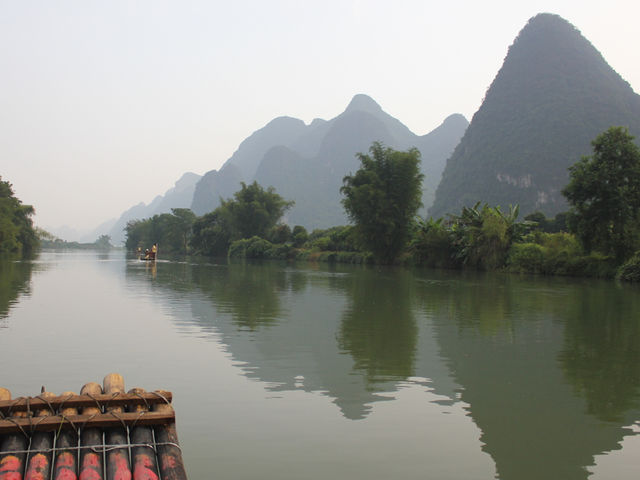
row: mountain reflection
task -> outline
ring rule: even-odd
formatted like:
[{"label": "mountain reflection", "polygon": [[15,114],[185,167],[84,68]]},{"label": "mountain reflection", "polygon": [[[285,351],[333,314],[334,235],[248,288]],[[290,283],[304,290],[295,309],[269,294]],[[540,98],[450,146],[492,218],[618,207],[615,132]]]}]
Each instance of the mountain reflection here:
[{"label": "mountain reflection", "polygon": [[463,386],[462,399],[470,404],[470,414],[482,432],[483,449],[493,457],[500,479],[535,479],[539,478],[586,479],[589,474],[584,467],[592,465],[594,455],[620,448],[618,443],[631,432],[626,428],[640,418],[638,410],[639,375],[638,292],[626,292],[610,282],[579,282],[575,280],[541,279],[524,280],[514,276],[478,275],[465,276],[455,283],[442,282],[423,288],[421,305],[434,320],[436,336],[456,381]]},{"label": "mountain reflection", "polygon": [[624,288],[586,288],[587,294],[571,296],[572,301],[560,307],[565,313],[565,331],[563,349],[559,356],[560,363],[575,391],[586,399],[588,412],[605,421],[628,423],[627,412],[640,406],[640,300],[637,289],[625,286]]}]

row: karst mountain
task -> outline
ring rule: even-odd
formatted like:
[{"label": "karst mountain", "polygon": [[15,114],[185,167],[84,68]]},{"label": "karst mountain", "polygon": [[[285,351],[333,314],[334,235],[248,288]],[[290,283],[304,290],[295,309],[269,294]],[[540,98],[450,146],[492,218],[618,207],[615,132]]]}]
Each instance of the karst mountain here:
[{"label": "karst mountain", "polygon": [[484,100],[446,166],[429,215],[436,217],[459,212],[462,206],[470,206],[479,201],[506,207],[510,204],[519,204],[523,214],[538,210],[551,217],[568,208],[561,191],[568,181],[568,167],[591,152],[591,142],[597,135],[613,125],[625,126],[637,137],[640,133],[640,96],[612,69],[594,46],[571,24],[555,14],[539,14],[531,19],[521,31],[509,49],[503,65],[487,92]]}]

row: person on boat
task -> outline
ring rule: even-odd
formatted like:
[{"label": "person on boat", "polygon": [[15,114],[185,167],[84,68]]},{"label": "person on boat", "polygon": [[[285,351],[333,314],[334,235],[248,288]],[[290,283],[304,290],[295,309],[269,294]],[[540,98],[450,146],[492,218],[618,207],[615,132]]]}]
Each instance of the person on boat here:
[{"label": "person on boat", "polygon": [[154,261],[156,259],[158,247],[157,248],[157,243],[154,243],[152,247],[151,253],[151,257]]},{"label": "person on boat", "polygon": [[147,260],[150,258],[150,253],[149,249],[145,249],[145,254],[144,259]]}]

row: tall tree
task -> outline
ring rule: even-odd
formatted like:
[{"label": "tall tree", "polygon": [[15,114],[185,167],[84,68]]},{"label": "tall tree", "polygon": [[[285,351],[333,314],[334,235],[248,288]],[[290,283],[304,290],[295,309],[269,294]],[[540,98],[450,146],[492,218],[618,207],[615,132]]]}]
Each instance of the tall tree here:
[{"label": "tall tree", "polygon": [[634,137],[623,127],[611,127],[593,140],[593,155],[584,157],[570,168],[570,182],[562,191],[571,206],[568,218],[569,227],[578,237],[587,251],[595,250],[614,256],[619,263],[632,255],[640,246],[640,149],[633,141]]},{"label": "tall tree", "polygon": [[15,197],[11,184],[0,177],[0,253],[31,255],[39,246],[39,241],[33,225],[32,217],[35,212],[34,208],[29,205],[23,205],[21,201]]},{"label": "tall tree", "polygon": [[196,219],[193,225],[193,234],[190,241],[190,246],[196,254],[208,256],[226,256],[231,241],[229,231],[223,220],[220,216],[217,209]]},{"label": "tall tree", "polygon": [[392,263],[407,244],[416,213],[421,205],[421,186],[424,175],[420,173],[420,152],[414,148],[407,151],[396,151],[378,142],[374,142],[370,149],[371,156],[361,153],[356,154],[362,166],[355,174],[344,176],[341,192],[344,196],[342,203],[349,218],[354,222],[360,239],[381,263]]},{"label": "tall tree", "polygon": [[233,199],[221,201],[221,206],[216,210],[221,218],[226,221],[231,229],[232,239],[249,238],[255,236],[266,238],[268,232],[294,203],[293,201],[286,201],[271,187],[265,189],[255,181],[248,186],[241,181],[241,190],[235,192]]},{"label": "tall tree", "polygon": [[189,242],[191,238],[193,225],[196,219],[196,215],[188,208],[171,208],[171,216],[169,219],[169,230],[167,236],[171,246],[171,250],[176,252],[187,254]]}]

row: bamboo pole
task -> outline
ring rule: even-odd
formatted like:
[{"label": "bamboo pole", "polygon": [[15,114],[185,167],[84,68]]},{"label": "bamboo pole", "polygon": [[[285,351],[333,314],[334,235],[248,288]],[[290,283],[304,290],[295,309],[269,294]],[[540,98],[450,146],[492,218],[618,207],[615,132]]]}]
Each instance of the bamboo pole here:
[{"label": "bamboo pole", "polygon": [[[80,466],[79,480],[103,480],[103,453],[99,453],[84,447],[80,452],[80,458],[79,462]],[[103,437],[101,429],[94,427],[82,428],[81,435],[81,446],[86,447],[95,446],[93,447],[102,448],[103,442]],[[90,395],[94,397],[102,393],[102,387],[97,383],[91,382],[84,385],[81,390],[81,395]],[[96,415],[101,413],[101,409],[96,406],[91,407],[85,407],[81,410],[83,415]]]},{"label": "bamboo pole", "polygon": [[[50,476],[52,457],[51,448],[53,447],[54,433],[36,432],[31,437],[30,453],[24,478],[26,480],[48,480]],[[56,412],[48,408],[41,408],[36,415],[40,418],[55,415]],[[51,392],[43,391],[39,397],[46,401],[57,396]]]},{"label": "bamboo pole", "polygon": [[[0,480],[22,480],[25,464],[26,452],[24,453],[0,453]],[[23,433],[13,433],[3,437],[0,442],[0,452],[12,452],[25,451],[29,441]],[[3,400],[11,400],[11,395],[10,391],[4,388],[0,388],[0,398]],[[26,416],[21,412],[17,412],[16,416]]]},{"label": "bamboo pole", "polygon": [[[156,442],[163,445],[158,445],[158,458],[162,480],[187,480],[186,474],[180,448],[171,444],[179,445],[175,422],[167,424],[154,427]],[[154,405],[153,410],[157,412],[167,413],[173,411],[173,407],[167,403]],[[163,395],[168,392],[161,391],[157,391],[158,395]]]},{"label": "bamboo pole", "polygon": [[165,413],[157,412],[150,412],[142,417],[137,413],[133,412],[120,413],[117,417],[109,413],[96,415],[74,415],[65,417],[65,421],[61,422],[60,416],[45,417],[37,423],[32,418],[28,417],[18,418],[14,417],[10,420],[0,420],[0,435],[20,432],[20,426],[26,431],[33,432],[37,431],[48,432],[57,431],[63,429],[71,429],[76,425],[87,427],[96,427],[105,429],[123,427],[137,425],[157,425],[175,421],[175,415],[173,411]]},{"label": "bamboo pole", "polygon": [[[154,449],[150,446],[136,446],[132,448],[132,458],[133,480],[158,480],[158,470],[156,456]],[[144,444],[153,445],[153,431],[151,427],[145,426],[135,426],[131,432],[131,444]],[[148,408],[144,405],[137,405],[133,407],[134,412],[139,413],[142,417],[146,411],[148,413]],[[146,391],[140,388],[134,388],[129,391],[130,394],[142,394]]]},{"label": "bamboo pole", "polygon": [[[0,400],[0,413],[6,415],[10,412],[28,411],[28,409],[35,410],[52,407],[55,411],[62,407],[70,407],[83,408],[96,406],[96,402],[103,404],[107,403],[111,406],[151,405],[157,403],[165,403],[165,400],[151,392],[136,395],[132,395],[123,393],[113,394],[80,395],[68,396],[55,396],[51,399],[46,401],[38,397],[30,398],[21,398],[13,400]],[[172,393],[168,392],[167,401],[172,402]]]},{"label": "bamboo pole", "polygon": [[[106,460],[107,469],[106,470],[107,480],[131,480],[131,473],[127,446],[111,450],[107,453]],[[106,394],[121,393],[125,393],[124,380],[122,376],[116,373],[106,375],[103,381],[103,388]],[[112,445],[128,445],[126,428],[120,427],[106,430],[106,443]],[[119,406],[108,406],[107,411],[117,415],[123,412],[123,408]]]},{"label": "bamboo pole", "polygon": [[[78,446],[78,438],[77,431],[66,429],[59,431],[56,440],[56,450],[54,466],[54,480],[77,480],[77,450],[74,448]],[[64,408],[59,412],[62,417],[77,415],[77,409],[73,407],[68,408]],[[76,394],[73,392],[63,392],[62,396],[72,396]]]}]

